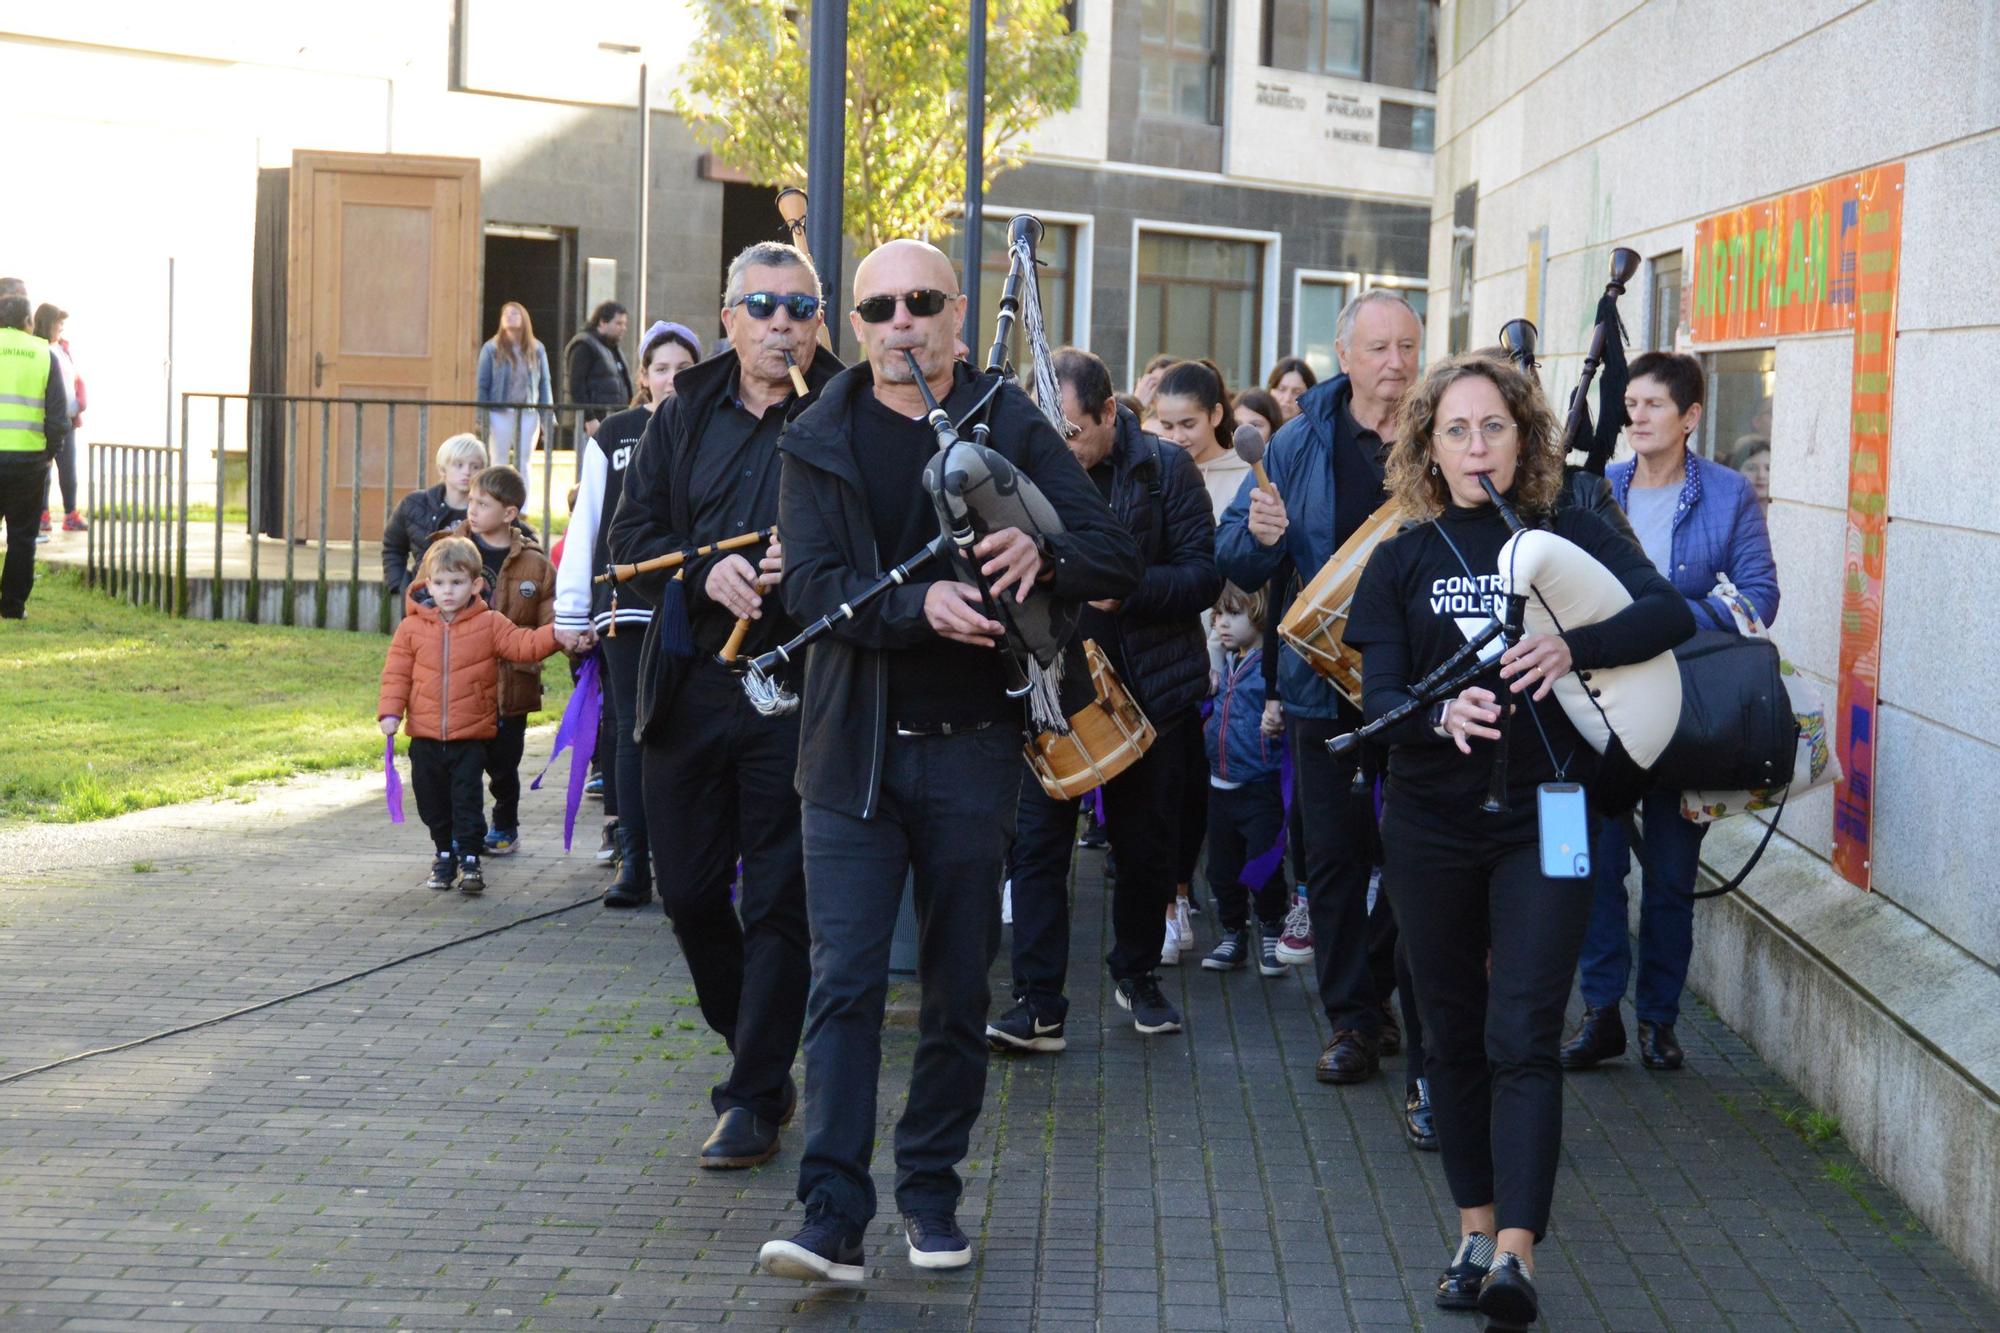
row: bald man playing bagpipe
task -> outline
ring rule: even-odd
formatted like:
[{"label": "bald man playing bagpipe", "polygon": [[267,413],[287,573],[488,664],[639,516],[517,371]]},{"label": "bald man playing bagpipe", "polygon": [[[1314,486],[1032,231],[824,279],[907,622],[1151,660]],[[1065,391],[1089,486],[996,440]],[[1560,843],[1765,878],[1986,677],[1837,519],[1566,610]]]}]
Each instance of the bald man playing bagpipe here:
[{"label": "bald man playing bagpipe", "polygon": [[[1024,727],[1015,621],[1097,599],[1127,597],[1143,573],[1138,551],[1054,429],[1022,389],[952,359],[966,303],[949,259],[926,243],[899,239],[872,251],[857,268],[850,324],[868,359],[834,377],[784,434],[778,525],[784,540],[783,603],[799,623],[827,617],[830,631],[812,644],[805,674],[798,769],[812,952],[812,987],[804,1035],[806,1141],[798,1188],[806,1219],[793,1238],[766,1243],[759,1258],[767,1272],[809,1280],[860,1281],[866,1273],[862,1237],[877,1208],[871,1172],[889,948],[907,875],[914,870],[922,1004],[907,1106],[895,1130],[896,1193],[914,1266],[937,1269],[967,1265],[972,1247],[955,1220],[962,1159],[982,1103],[988,1056],[984,1027],[998,939],[998,884],[1014,831]],[[940,541],[940,521],[923,476],[954,423],[969,434],[973,419],[990,425],[989,448],[1041,492],[1061,530],[991,527],[949,564],[935,559],[883,590],[883,573]],[[926,394],[940,400],[948,421],[927,412]]]}]

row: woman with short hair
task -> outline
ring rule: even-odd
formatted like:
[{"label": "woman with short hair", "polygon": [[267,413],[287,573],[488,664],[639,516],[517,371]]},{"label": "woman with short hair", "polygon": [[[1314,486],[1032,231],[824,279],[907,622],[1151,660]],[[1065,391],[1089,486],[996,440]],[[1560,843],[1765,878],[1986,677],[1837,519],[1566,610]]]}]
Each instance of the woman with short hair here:
[{"label": "woman with short hair", "polygon": [[[1499,655],[1497,689],[1478,684],[1397,724],[1377,738],[1388,747],[1381,882],[1403,935],[1426,1039],[1426,1065],[1446,1179],[1460,1215],[1461,1244],[1436,1286],[1440,1309],[1479,1309],[1500,1327],[1525,1327],[1538,1317],[1532,1255],[1548,1224],[1561,1143],[1562,1077],[1557,1057],[1564,1012],[1591,902],[1586,886],[1542,873],[1537,789],[1547,783],[1591,783],[1598,758],[1549,696],[1563,674],[1641,662],[1669,649],[1694,629],[1687,605],[1634,547],[1593,514],[1556,504],[1564,477],[1560,427],[1532,376],[1475,354],[1437,364],[1403,400],[1387,465],[1388,492],[1415,525],[1377,546],[1359,582],[1344,640],[1363,653],[1363,708],[1371,722],[1412,700],[1412,685],[1450,659],[1502,607],[1498,561],[1510,528],[1479,482],[1484,475],[1527,525],[1550,528],[1608,569],[1634,598],[1627,608],[1601,622],[1525,637]],[[1483,810],[1502,727],[1511,746],[1504,812]]]}]

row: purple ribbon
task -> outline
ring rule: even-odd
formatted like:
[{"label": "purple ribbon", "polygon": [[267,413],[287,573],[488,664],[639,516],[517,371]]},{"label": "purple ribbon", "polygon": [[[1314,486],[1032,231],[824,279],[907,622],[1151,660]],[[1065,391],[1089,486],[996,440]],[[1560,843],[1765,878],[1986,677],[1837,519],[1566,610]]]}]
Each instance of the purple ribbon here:
[{"label": "purple ribbon", "polygon": [[383,758],[386,802],[390,821],[395,824],[404,823],[402,783],[395,762],[395,737],[390,735],[385,738],[385,749]]},{"label": "purple ribbon", "polygon": [[1241,882],[1254,890],[1262,888],[1277,870],[1286,850],[1290,811],[1293,798],[1293,771],[1290,750],[1288,745],[1281,755],[1280,779],[1283,815],[1276,840],[1272,846],[1245,865],[1241,873]]},{"label": "purple ribbon", "polygon": [[539,790],[543,780],[558,755],[567,747],[572,756],[567,787],[564,830],[564,849],[571,850],[574,829],[598,736],[602,704],[599,671],[600,654],[594,653],[580,662],[572,692],[561,719],[549,760],[531,784],[531,790]]}]

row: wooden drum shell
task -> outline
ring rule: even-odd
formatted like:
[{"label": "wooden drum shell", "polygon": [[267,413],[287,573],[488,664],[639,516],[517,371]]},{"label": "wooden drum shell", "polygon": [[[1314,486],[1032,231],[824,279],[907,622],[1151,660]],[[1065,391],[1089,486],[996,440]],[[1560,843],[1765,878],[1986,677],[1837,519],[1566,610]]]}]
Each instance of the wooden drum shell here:
[{"label": "wooden drum shell", "polygon": [[1097,698],[1069,718],[1070,734],[1040,733],[1024,748],[1027,761],[1044,790],[1055,800],[1074,800],[1118,776],[1148,750],[1157,735],[1151,723],[1117,677],[1104,653],[1092,639],[1083,644]]}]

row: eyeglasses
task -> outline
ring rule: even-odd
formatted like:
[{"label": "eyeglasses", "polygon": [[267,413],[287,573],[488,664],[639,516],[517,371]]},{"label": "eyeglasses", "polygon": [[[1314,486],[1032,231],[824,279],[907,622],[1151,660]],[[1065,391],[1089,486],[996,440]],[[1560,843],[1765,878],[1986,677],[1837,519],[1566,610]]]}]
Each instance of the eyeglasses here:
[{"label": "eyeglasses", "polygon": [[764,292],[754,292],[743,295],[734,304],[739,305],[753,318],[759,321],[766,321],[772,318],[782,305],[793,320],[801,322],[809,321],[819,314],[822,302],[819,296],[799,293],[783,294]]},{"label": "eyeglasses", "polygon": [[893,319],[898,301],[902,302],[913,317],[929,317],[939,314],[951,298],[947,293],[936,289],[918,289],[899,294],[873,296],[860,300],[854,310],[865,323],[876,324]]},{"label": "eyeglasses", "polygon": [[1516,423],[1509,421],[1490,420],[1475,428],[1463,423],[1454,423],[1441,431],[1433,432],[1433,439],[1444,450],[1455,453],[1467,450],[1475,434],[1481,437],[1490,448],[1504,443],[1516,431]]}]

